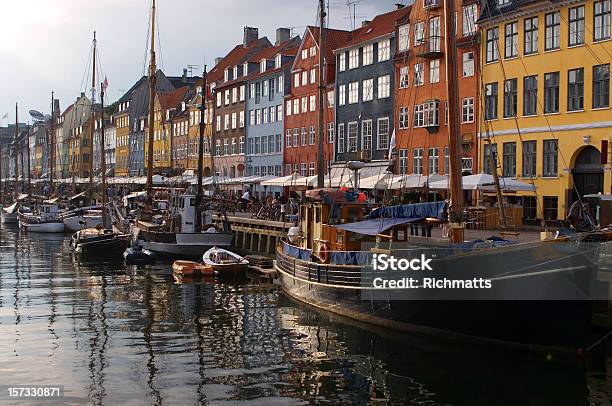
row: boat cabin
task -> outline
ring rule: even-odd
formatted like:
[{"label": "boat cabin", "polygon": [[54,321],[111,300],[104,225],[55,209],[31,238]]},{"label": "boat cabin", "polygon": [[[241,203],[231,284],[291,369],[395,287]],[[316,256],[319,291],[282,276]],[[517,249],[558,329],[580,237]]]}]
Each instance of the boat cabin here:
[{"label": "boat cabin", "polygon": [[41,218],[41,220],[54,220],[59,218],[60,209],[57,204],[53,203],[42,203],[39,207],[38,211]]}]

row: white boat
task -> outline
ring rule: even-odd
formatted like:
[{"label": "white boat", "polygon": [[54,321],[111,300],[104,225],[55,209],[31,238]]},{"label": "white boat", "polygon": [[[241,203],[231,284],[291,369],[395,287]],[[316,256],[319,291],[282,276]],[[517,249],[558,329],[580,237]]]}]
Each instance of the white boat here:
[{"label": "white boat", "polygon": [[229,275],[237,275],[246,272],[249,264],[249,261],[243,257],[237,254],[222,248],[214,247],[205,252],[202,259],[204,265],[212,267],[216,274],[220,276]]},{"label": "white boat", "polygon": [[23,213],[20,208],[18,212],[19,224],[20,228],[28,232],[47,233],[64,233],[64,223],[59,217],[60,211],[56,203],[43,202],[40,207],[37,213]]},{"label": "white boat", "polygon": [[91,228],[95,228],[102,225],[102,215],[101,210],[96,210],[97,205],[91,207],[73,210],[61,213],[60,219],[61,218],[67,231],[75,232],[81,230]]},{"label": "white boat", "polygon": [[14,204],[8,207],[2,209],[0,216],[0,220],[2,224],[17,224],[18,222],[18,215],[17,211],[18,207],[18,203],[14,203]]}]

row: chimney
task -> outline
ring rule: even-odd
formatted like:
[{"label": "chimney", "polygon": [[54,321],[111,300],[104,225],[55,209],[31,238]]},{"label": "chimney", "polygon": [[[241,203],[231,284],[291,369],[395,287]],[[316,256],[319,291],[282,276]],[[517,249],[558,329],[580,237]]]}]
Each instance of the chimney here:
[{"label": "chimney", "polygon": [[186,83],[187,81],[187,71],[188,71],[185,67],[183,70],[182,79],[182,83]]},{"label": "chimney", "polygon": [[277,28],[276,33],[276,41],[275,45],[279,45],[281,43],[290,39],[291,30],[288,28]]},{"label": "chimney", "polygon": [[223,57],[216,57],[215,60],[215,66],[219,64],[223,59]]},{"label": "chimney", "polygon": [[364,27],[371,23],[371,20],[364,20],[363,19],[362,24],[361,26]]},{"label": "chimney", "polygon": [[258,39],[258,28],[245,26],[244,29],[244,34],[243,45],[245,48]]},{"label": "chimney", "polygon": [[398,3],[395,4],[397,10],[404,8],[404,4]]}]

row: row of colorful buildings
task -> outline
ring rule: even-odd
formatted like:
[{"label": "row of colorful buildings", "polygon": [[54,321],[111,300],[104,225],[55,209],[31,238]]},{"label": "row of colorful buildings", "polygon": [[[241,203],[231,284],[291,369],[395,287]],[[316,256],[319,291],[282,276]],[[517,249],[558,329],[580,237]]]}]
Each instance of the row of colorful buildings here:
[{"label": "row of colorful buildings", "polygon": [[[453,74],[459,86],[460,140],[463,174],[498,171],[499,175],[536,184],[537,194],[518,194],[525,210],[524,219],[561,219],[577,195],[612,191],[609,142],[612,137],[612,118],[610,107],[610,64],[612,57],[610,0],[455,0],[456,49],[446,48],[443,0],[417,0],[410,6],[403,6],[369,20],[353,31],[325,28],[323,34],[324,133],[319,135],[319,27],[308,26],[301,36],[293,36],[288,28],[278,28],[274,39],[259,36],[258,28],[244,27],[243,38],[207,72],[205,92],[203,78],[188,76],[168,77],[158,70],[155,106],[153,172],[169,176],[196,171],[201,120],[205,127],[205,175],[236,177],[292,174],[311,176],[317,174],[318,139],[324,137],[324,172],[344,173],[347,160],[364,160],[367,173],[383,173],[391,164],[395,173],[428,175],[449,173],[447,78]],[[141,176],[147,173],[148,111],[148,78],[144,76],[120,98],[107,118],[107,159],[116,176]],[[100,110],[83,95],[54,118],[51,155],[56,178],[89,175],[89,124],[99,133]],[[457,72],[446,71],[446,53],[456,52]],[[393,138],[396,153],[388,157]],[[94,156],[94,172],[99,167]]]}]

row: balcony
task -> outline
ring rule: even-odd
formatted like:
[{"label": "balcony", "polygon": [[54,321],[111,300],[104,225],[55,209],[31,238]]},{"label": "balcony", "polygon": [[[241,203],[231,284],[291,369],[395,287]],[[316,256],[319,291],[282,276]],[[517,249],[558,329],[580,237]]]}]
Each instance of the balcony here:
[{"label": "balcony", "polygon": [[424,5],[424,9],[431,10],[441,7],[441,0],[425,0],[423,1]]},{"label": "balcony", "polygon": [[427,59],[438,59],[444,54],[442,49],[443,41],[443,37],[439,36],[429,36],[431,37],[424,38],[417,43],[415,43],[415,54],[419,57]]}]

